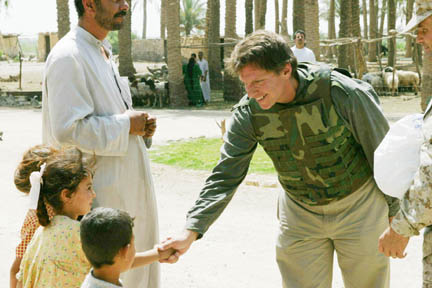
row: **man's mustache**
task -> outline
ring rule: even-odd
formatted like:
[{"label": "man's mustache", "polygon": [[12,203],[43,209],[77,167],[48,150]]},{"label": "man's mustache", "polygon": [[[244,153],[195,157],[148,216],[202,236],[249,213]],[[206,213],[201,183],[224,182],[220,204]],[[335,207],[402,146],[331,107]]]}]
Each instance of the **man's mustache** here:
[{"label": "man's mustache", "polygon": [[113,16],[115,17],[126,16],[127,14],[127,12],[125,11],[121,11],[117,13]]}]

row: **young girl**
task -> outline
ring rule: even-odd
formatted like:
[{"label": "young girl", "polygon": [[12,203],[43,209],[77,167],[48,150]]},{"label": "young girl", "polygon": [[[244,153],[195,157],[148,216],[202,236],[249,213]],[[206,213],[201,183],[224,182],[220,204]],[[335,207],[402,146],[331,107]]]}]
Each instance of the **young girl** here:
[{"label": "young girl", "polygon": [[[20,265],[20,270],[17,275],[18,287],[79,287],[90,269],[90,265],[85,257],[81,247],[78,216],[84,215],[90,211],[95,194],[92,187],[92,177],[91,170],[95,161],[83,158],[82,152],[75,148],[69,147],[58,151],[49,156],[44,163],[31,161],[20,164],[18,173],[27,181],[31,182],[30,198],[37,199],[37,217],[41,227],[37,230],[26,251]],[[48,214],[47,205],[53,208],[55,215],[51,220]],[[38,167],[39,169],[33,169],[29,167]]]},{"label": "young girl", "polygon": [[[31,172],[40,170],[40,166],[51,156],[59,151],[47,145],[38,145],[31,148],[24,153],[22,160],[15,172],[14,181],[17,189],[24,193],[29,194],[31,187],[28,177]],[[16,249],[16,257],[10,270],[10,288],[16,288],[17,280],[16,275],[19,271],[20,264],[28,245],[33,237],[34,233],[40,225],[39,224],[35,209],[30,208],[27,213],[21,229],[21,241]],[[53,208],[46,204],[49,217],[52,218],[54,215]]]}]

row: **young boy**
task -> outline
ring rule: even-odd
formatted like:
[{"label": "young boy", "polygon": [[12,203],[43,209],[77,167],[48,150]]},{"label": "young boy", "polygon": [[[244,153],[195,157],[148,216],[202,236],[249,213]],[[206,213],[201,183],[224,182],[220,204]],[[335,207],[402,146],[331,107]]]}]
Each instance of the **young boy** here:
[{"label": "young boy", "polygon": [[159,260],[167,258],[176,251],[174,250],[159,252],[157,248],[143,252],[136,253],[134,244],[133,225],[133,220],[128,213],[117,209],[99,207],[93,210],[89,213],[81,220],[80,229],[82,248],[86,256],[93,268],[87,276],[82,284],[81,288],[123,287],[119,278],[121,273],[135,267],[147,265]]}]

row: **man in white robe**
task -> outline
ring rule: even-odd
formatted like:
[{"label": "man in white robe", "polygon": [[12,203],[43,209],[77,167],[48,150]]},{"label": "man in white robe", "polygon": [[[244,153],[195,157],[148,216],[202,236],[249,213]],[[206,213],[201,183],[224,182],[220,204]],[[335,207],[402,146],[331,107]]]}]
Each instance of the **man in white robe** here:
[{"label": "man in white robe", "polygon": [[[97,166],[93,181],[97,196],[95,200],[97,206],[111,207],[126,210],[135,218],[135,243],[137,251],[149,250],[159,243],[157,209],[146,145],[151,145],[151,138],[156,128],[156,120],[143,112],[133,111],[130,91],[127,81],[121,79],[117,68],[113,61],[109,43],[104,39],[110,31],[120,29],[129,7],[125,1],[97,0],[74,0],[80,20],[78,26],[74,28],[57,43],[47,59],[43,81],[43,141],[57,146],[68,144],[75,145],[84,152],[96,155]],[[127,287],[141,287],[156,288],[160,286],[159,262],[142,268],[132,270],[124,275],[123,284]]]},{"label": "man in white robe", "polygon": [[201,88],[205,102],[208,103],[210,100],[210,81],[208,63],[203,57],[203,53],[201,50],[198,54],[199,60],[198,59],[198,64],[202,72],[201,80],[200,82]]}]

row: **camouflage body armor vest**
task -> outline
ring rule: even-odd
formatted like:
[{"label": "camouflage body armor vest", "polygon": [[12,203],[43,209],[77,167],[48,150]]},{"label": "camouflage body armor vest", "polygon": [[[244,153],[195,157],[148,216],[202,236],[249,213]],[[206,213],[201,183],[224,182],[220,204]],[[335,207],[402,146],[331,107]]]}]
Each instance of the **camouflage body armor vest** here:
[{"label": "camouflage body armor vest", "polygon": [[248,100],[252,115],[252,121],[258,141],[272,160],[282,186],[287,193],[296,199],[309,205],[324,205],[344,197],[355,191],[371,177],[372,172],[362,149],[335,110],[330,93],[331,86],[337,85],[349,94],[349,89],[339,83],[337,79],[343,77],[337,73],[330,81],[331,69],[320,69],[313,71],[308,71],[306,78],[306,95],[298,102],[283,104],[277,104],[268,110],[262,110],[254,98]]}]

